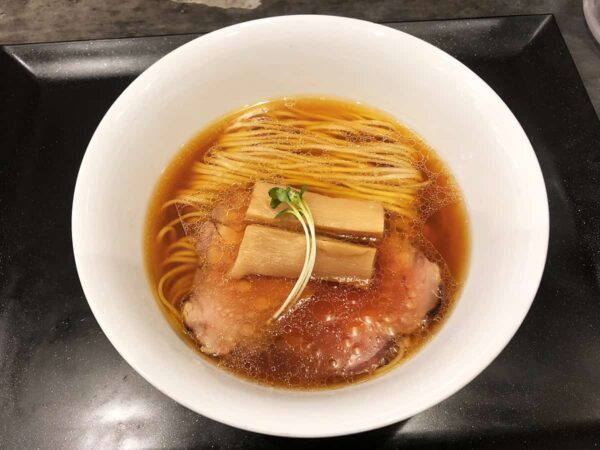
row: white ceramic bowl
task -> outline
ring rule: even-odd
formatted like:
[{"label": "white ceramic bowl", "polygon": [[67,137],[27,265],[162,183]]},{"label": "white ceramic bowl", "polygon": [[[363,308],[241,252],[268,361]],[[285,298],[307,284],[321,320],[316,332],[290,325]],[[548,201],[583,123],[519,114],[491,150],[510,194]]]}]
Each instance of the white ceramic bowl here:
[{"label": "white ceramic bowl", "polygon": [[[116,349],[142,376],[167,395],[196,412],[235,427],[274,435],[312,437],[346,434],[372,429],[405,419],[447,398],[480,373],[508,343],[527,313],[539,283],[545,261],[549,229],[547,199],[541,171],[529,141],[514,116],[493,90],[469,69],[439,49],[405,33],[363,21],[327,16],[288,16],[248,22],[211,33],[174,50],[139,76],[114,103],[96,130],[83,160],[75,191],[72,222],[74,252],[81,282],[94,315]],[[223,114],[264,99],[300,94],[319,94],[356,100],[390,113],[425,139],[449,165],[464,193],[471,225],[472,251],[469,275],[454,312],[433,339],[410,360],[379,378],[341,389],[317,392],[296,392],[268,388],[242,381],[206,363],[174,333],[159,310],[151,292],[144,267],[142,243],[143,222],[150,196],[159,176],[179,148],[200,129]]]}]

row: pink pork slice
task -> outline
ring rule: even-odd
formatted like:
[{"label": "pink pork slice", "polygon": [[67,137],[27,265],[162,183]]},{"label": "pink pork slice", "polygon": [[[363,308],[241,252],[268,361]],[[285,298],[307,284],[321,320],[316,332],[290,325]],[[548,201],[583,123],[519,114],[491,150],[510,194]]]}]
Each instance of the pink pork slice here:
[{"label": "pink pork slice", "polygon": [[[291,332],[284,333],[275,342],[275,352],[284,351],[288,359],[291,353],[298,358],[298,362],[307,372],[343,376],[358,374],[381,365],[397,336],[412,333],[420,327],[428,312],[438,304],[441,279],[439,267],[418,250],[394,233],[385,238],[397,241],[382,245],[379,251],[379,266],[383,268],[376,295],[354,295],[359,302],[340,318],[334,314],[340,310],[334,298],[329,301],[313,298],[310,283],[298,307],[281,320],[293,322],[293,315],[298,314],[311,319],[313,326],[294,327]],[[210,355],[225,355],[238,346],[254,346],[267,337],[265,324],[293,287],[294,280],[275,278],[254,277],[250,280],[229,280],[224,276],[235,260],[237,245],[227,233],[220,232],[218,225],[207,223],[201,230],[197,245],[198,255],[207,255],[203,265],[198,269],[191,298],[183,305],[184,322],[201,346],[201,350]]]}]

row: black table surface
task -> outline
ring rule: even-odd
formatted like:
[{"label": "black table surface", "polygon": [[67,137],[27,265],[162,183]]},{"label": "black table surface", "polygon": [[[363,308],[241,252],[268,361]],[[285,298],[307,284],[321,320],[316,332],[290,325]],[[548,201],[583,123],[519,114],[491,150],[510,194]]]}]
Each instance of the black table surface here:
[{"label": "black table surface", "polygon": [[197,36],[190,35],[0,47],[0,448],[314,448],[327,447],[436,448],[596,448],[600,447],[600,157],[600,124],[552,15],[540,15],[477,19],[387,24],[435,44],[468,65],[498,92],[522,124],[540,161],[549,197],[551,230],[547,264],[538,294],[520,330],[499,357],[474,381],[446,401],[403,422],[371,432],[331,439],[295,440],[244,432],[209,420],[182,407],[150,386],[120,357],[99,328],[84,297],[75,268],[70,235],[71,204],[76,177],[86,145],[105,111],[134,77],[167,52]]}]

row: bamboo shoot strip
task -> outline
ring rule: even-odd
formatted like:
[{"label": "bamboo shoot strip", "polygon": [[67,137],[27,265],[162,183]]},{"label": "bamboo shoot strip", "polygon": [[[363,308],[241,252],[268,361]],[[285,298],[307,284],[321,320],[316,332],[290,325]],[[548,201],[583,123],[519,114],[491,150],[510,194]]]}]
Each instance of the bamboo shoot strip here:
[{"label": "bamboo shoot strip", "polygon": [[[381,203],[370,201],[342,198],[336,198],[309,192],[305,193],[303,199],[314,218],[314,225],[317,230],[342,235],[350,235],[360,237],[365,236],[382,238],[384,230],[384,209]],[[276,218],[271,207],[268,192],[276,186],[263,182],[255,182],[249,206],[246,213],[246,219],[251,222],[274,225],[279,221],[284,226],[294,229],[300,229],[298,221],[289,215]],[[286,205],[281,204],[276,207],[275,212],[283,210]]]},{"label": "bamboo shoot strip", "polygon": [[[230,278],[239,279],[249,275],[259,275],[290,278],[298,278],[302,271],[306,251],[305,236],[301,233],[252,224],[246,228],[236,260],[229,274]],[[376,249],[372,247],[350,243],[335,239],[323,237],[317,237],[316,242],[317,251],[315,265],[312,274],[313,278],[329,281],[366,285],[371,279],[373,275]]]}]

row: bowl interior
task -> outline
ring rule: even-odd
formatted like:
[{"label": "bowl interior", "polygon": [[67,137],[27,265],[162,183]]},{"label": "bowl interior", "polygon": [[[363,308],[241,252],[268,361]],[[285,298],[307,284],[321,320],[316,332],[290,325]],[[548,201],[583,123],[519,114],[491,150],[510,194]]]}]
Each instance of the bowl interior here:
[{"label": "bowl interior", "polygon": [[[362,431],[402,420],[448,397],[482,371],[508,342],[524,318],[537,288],[545,260],[548,235],[548,215],[546,193],[537,160],[521,126],[496,94],[466,67],[433,46],[401,32],[363,21],[321,16],[294,16],[249,22],[217,31],[187,44],[166,56],[135,80],[105,116],[88,147],[77,182],[73,211],[73,240],[78,271],[88,301],[101,327],[124,358],[153,385],[188,408],[230,425],[265,433],[290,436],[328,436]],[[159,175],[180,147],[201,128],[226,112],[270,98],[302,94],[334,96],[362,102],[391,114],[422,136],[448,165],[463,191],[471,224],[472,253],[469,274],[457,306],[439,332],[409,361],[379,378],[338,390],[314,392],[296,392],[265,388],[237,379],[205,362],[175,335],[155,303],[144,268],[142,245],[143,222],[149,199]]]}]

